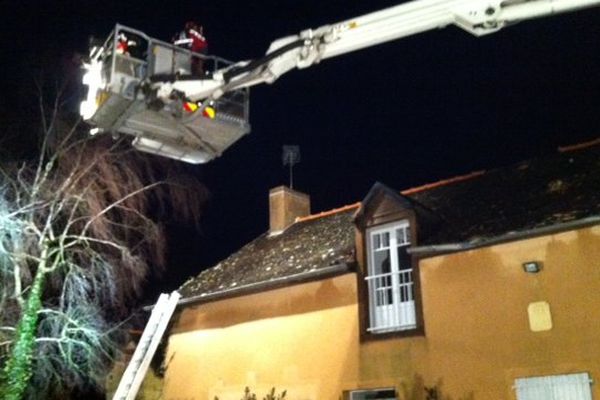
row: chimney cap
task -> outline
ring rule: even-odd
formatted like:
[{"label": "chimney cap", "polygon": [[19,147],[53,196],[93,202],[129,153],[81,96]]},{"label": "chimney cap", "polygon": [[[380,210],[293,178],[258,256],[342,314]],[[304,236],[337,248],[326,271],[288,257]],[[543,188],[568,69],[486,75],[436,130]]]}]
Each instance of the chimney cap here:
[{"label": "chimney cap", "polygon": [[280,185],[269,190],[269,195],[273,195],[283,191],[283,192],[287,192],[291,194],[296,195],[303,197],[310,198],[310,196],[309,195],[292,188],[289,187],[285,185]]}]

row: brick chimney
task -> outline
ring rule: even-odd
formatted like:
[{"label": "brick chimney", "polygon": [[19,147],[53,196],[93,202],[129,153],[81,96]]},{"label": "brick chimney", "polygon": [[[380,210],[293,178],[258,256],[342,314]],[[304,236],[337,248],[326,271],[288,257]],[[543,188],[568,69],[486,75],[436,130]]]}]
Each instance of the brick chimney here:
[{"label": "brick chimney", "polygon": [[276,235],[281,233],[289,226],[294,223],[296,218],[306,216],[310,214],[310,196],[300,192],[296,191],[285,186],[280,186],[270,190],[269,195],[270,223],[270,235]]}]

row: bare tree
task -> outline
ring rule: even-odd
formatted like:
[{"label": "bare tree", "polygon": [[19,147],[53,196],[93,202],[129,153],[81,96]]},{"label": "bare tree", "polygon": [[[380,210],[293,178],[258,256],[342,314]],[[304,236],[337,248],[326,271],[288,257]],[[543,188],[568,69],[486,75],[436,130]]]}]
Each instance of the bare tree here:
[{"label": "bare tree", "polygon": [[109,138],[90,138],[78,125],[65,123],[59,116],[60,105],[59,97],[49,110],[40,101],[42,134],[39,156],[34,160],[0,166],[0,319],[0,363],[4,364],[0,379],[0,397],[8,399],[43,398],[77,387],[102,383],[103,375],[115,355],[119,321],[126,315],[129,305],[141,292],[150,264],[159,267],[164,265],[165,241],[163,229],[158,221],[166,212],[196,222],[206,193],[198,182],[170,173],[173,169],[163,160],[150,161],[132,152],[126,144]]}]

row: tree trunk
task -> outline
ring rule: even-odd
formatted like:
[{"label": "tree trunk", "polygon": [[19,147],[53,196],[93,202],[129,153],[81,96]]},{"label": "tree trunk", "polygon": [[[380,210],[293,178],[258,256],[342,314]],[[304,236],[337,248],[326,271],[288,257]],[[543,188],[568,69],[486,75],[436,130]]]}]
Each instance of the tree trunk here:
[{"label": "tree trunk", "polygon": [[47,272],[44,267],[45,263],[43,260],[38,268],[28,296],[25,309],[18,324],[10,357],[4,367],[0,381],[1,385],[0,390],[1,398],[7,400],[22,400],[29,381],[32,375],[33,357],[35,346],[37,325],[39,317],[38,313],[42,306],[41,297],[43,292],[45,277]]}]

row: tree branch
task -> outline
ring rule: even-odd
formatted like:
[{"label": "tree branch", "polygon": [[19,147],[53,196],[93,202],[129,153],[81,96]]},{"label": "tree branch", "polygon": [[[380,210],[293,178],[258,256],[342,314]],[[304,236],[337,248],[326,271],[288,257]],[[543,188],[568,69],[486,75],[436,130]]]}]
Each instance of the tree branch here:
[{"label": "tree branch", "polygon": [[133,191],[120,199],[114,202],[92,217],[87,222],[82,230],[82,235],[86,235],[85,234],[93,222],[110,211],[112,209],[116,207],[124,202],[128,199],[140,194],[141,193],[157,186],[165,182],[155,182]]}]

